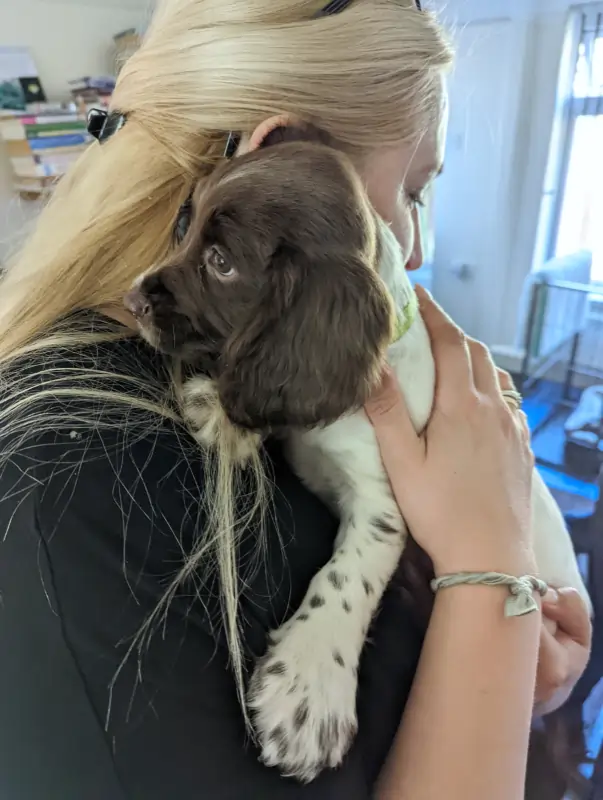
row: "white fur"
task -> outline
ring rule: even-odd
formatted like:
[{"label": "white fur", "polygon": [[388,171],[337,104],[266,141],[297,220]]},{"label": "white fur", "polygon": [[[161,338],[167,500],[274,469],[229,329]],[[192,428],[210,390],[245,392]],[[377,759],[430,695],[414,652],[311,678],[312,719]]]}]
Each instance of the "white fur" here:
[{"label": "white fur", "polygon": [[[288,442],[289,461],[307,486],[334,508],[342,520],[332,559],[314,578],[296,615],[272,635],[273,644],[255,670],[248,694],[264,762],[304,781],[312,780],[322,769],[340,764],[355,735],[357,668],[368,628],[403,550],[407,531],[386,481],[373,429],[362,411],[321,429],[291,435]],[[576,587],[591,606],[560,511],[538,474],[534,482],[534,543],[541,577],[553,586]],[[428,419],[433,401],[435,374],[429,338],[423,321],[419,316],[404,337],[388,349],[388,360],[400,381],[415,428],[421,431]],[[399,308],[403,308],[412,292],[397,243],[386,225],[381,226],[384,249],[380,271]]]}]

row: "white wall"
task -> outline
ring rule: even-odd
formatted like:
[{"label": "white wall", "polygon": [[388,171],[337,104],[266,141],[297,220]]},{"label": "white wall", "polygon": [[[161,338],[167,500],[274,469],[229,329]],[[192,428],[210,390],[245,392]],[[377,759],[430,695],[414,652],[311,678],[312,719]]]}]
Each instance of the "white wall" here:
[{"label": "white wall", "polygon": [[[37,66],[49,100],[66,99],[68,95],[67,80],[87,74],[105,74],[110,67],[112,36],[121,30],[138,25],[146,18],[146,0],[17,0],[0,0],[0,45],[29,45]],[[4,154],[0,152],[0,262],[9,246],[10,241],[24,220],[31,217],[36,205],[17,200],[12,196],[10,170]]]},{"label": "white wall", "polygon": [[[436,256],[434,266],[434,292],[465,330],[493,345],[516,345],[517,309],[524,278],[531,269],[554,112],[561,56],[570,0],[432,0],[432,4],[453,27],[453,36],[458,45],[458,63],[450,82],[452,113],[446,168],[438,186],[436,210]],[[470,266],[470,278],[462,281],[457,275],[457,267],[462,264]]]}]

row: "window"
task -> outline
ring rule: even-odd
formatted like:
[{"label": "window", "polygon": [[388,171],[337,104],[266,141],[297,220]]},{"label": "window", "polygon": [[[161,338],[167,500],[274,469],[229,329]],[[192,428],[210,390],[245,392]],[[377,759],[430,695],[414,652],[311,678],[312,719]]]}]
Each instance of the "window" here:
[{"label": "window", "polygon": [[557,207],[552,229],[549,256],[565,256],[582,249],[590,250],[593,254],[591,281],[603,283],[603,35],[603,6],[597,5],[582,14],[572,91],[567,101],[567,133],[565,153],[561,169]]}]

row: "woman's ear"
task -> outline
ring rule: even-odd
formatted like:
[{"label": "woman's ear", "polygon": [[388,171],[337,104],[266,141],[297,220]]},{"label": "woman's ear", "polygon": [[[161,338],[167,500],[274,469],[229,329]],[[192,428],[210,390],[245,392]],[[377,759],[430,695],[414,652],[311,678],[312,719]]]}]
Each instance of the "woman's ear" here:
[{"label": "woman's ear", "polygon": [[279,128],[285,128],[290,126],[295,127],[298,121],[291,115],[287,114],[279,114],[268,118],[258,125],[251,135],[245,148],[245,152],[252,152],[261,148],[265,141],[270,135],[274,131]]}]

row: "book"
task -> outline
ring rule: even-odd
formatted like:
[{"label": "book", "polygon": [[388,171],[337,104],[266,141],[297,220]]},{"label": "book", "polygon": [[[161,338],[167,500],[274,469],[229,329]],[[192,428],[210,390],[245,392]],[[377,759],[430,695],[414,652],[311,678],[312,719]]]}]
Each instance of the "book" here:
[{"label": "book", "polygon": [[24,124],[26,139],[42,138],[59,134],[76,133],[87,130],[87,123],[82,120],[81,121],[52,123],[32,124],[28,123]]},{"label": "book", "polygon": [[28,139],[28,143],[32,151],[42,150],[52,148],[68,147],[85,144],[89,142],[91,137],[86,133],[79,134],[69,134]]},{"label": "book", "polygon": [[65,113],[57,114],[30,115],[21,117],[20,120],[24,125],[37,125],[58,124],[70,122],[83,122],[85,125],[85,120],[82,115],[71,111]]},{"label": "book", "polygon": [[47,98],[39,78],[36,76],[31,77],[20,77],[19,80],[26,104],[37,103],[43,103],[47,101]]},{"label": "book", "polygon": [[102,76],[98,77],[87,76],[69,81],[69,85],[71,89],[72,93],[78,92],[95,90],[107,93],[112,93],[115,88],[115,78]]},{"label": "book", "polygon": [[6,141],[23,140],[28,138],[28,132],[38,130],[41,135],[45,135],[49,131],[59,132],[68,131],[84,131],[87,126],[85,118],[81,115],[71,113],[64,115],[53,115],[45,116],[25,115],[0,117],[0,138]]}]

